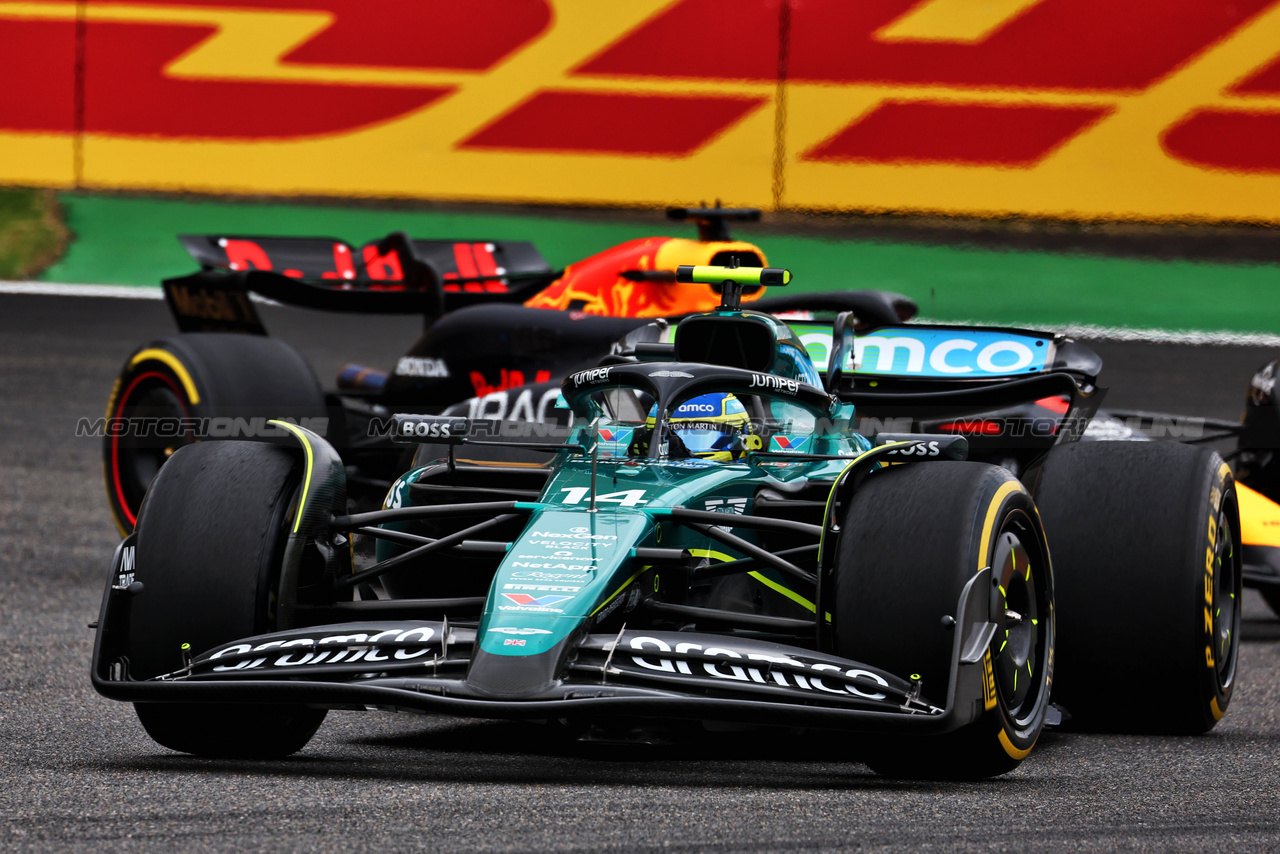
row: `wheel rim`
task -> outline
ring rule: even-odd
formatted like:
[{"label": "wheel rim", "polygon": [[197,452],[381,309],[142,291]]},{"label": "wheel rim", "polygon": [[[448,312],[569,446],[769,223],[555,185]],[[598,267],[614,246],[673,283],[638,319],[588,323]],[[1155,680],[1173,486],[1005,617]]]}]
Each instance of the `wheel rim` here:
[{"label": "wheel rim", "polygon": [[1216,537],[1213,548],[1213,574],[1211,611],[1212,615],[1212,656],[1219,687],[1224,690],[1232,684],[1236,663],[1240,614],[1238,593],[1240,577],[1240,556],[1228,500],[1224,498],[1217,511],[1216,524]]},{"label": "wheel rim", "polygon": [[151,435],[149,430],[139,435],[133,428],[136,419],[149,419],[148,423],[158,426],[171,419],[180,428],[179,420],[188,417],[189,411],[185,398],[171,378],[160,372],[150,371],[135,376],[122,395],[114,415],[116,421],[130,426],[122,435],[112,434],[110,440],[111,460],[114,496],[129,525],[135,525],[138,509],[148,486],[160,467],[177,449],[194,441],[192,432],[168,431],[174,435]]},{"label": "wheel rim", "polygon": [[997,694],[1016,726],[1022,726],[1033,721],[1047,698],[1047,672],[1050,662],[1051,604],[1045,561],[1038,546],[1034,530],[1026,520],[1011,520],[998,539],[992,561],[992,591],[991,612],[997,628],[990,647]]}]

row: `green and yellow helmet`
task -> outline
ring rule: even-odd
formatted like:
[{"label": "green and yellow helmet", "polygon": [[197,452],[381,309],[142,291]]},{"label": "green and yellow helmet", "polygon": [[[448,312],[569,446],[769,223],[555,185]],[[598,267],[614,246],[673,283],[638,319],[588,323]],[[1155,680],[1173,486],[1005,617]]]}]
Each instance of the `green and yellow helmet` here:
[{"label": "green and yellow helmet", "polygon": [[[747,449],[760,447],[760,439],[751,433],[751,422],[745,407],[732,393],[711,393],[692,398],[676,407],[669,418],[669,429],[677,437],[691,456],[709,460],[730,461],[741,455]],[[649,413],[646,425],[649,431],[653,431],[656,421],[656,405]]]}]

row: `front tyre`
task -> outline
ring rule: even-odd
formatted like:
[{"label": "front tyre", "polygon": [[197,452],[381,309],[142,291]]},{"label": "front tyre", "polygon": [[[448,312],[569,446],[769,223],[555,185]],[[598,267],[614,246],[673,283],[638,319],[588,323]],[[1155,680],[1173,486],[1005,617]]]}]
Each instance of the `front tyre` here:
[{"label": "front tyre", "polygon": [[1027,756],[1042,730],[1047,712],[1054,659],[1054,585],[1045,539],[1030,495],[1008,470],[974,462],[931,462],[879,470],[867,478],[850,503],[837,553],[833,622],[836,653],[921,680],[924,696],[940,707],[947,697],[955,632],[966,627],[949,625],[966,584],[983,568],[992,568],[984,613],[966,615],[968,620],[994,622],[996,630],[981,663],[988,688],[978,720],[956,731],[939,736],[879,738],[866,749],[864,759],[878,774],[919,779],[980,779],[1010,772]]},{"label": "front tyre", "polygon": [[[294,454],[282,448],[258,442],[213,442],[181,447],[157,475],[142,506],[137,526],[136,567],[142,590],[132,598],[128,626],[131,678],[144,680],[182,669],[184,648],[194,655],[220,644],[276,630],[280,567],[301,476]],[[142,726],[157,743],[177,751],[218,758],[277,758],[300,750],[316,731],[327,712],[299,705],[135,703]]]}]

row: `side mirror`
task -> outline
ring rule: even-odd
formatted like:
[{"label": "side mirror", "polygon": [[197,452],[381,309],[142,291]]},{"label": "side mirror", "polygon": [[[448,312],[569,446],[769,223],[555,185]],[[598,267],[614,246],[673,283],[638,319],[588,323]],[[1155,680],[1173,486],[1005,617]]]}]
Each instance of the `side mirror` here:
[{"label": "side mirror", "polygon": [[855,322],[854,312],[846,311],[837,315],[832,328],[832,344],[828,363],[826,389],[829,393],[834,394],[843,373],[845,361],[855,352],[854,326]]},{"label": "side mirror", "polygon": [[638,361],[646,362],[655,361],[673,361],[676,357],[676,348],[674,343],[650,342],[640,342],[635,345],[634,354]]}]

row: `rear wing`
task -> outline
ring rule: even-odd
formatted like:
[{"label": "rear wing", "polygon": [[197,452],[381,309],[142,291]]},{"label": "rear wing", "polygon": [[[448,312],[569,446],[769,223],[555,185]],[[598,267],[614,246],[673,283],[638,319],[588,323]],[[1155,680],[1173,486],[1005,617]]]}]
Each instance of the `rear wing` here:
[{"label": "rear wing", "polygon": [[[1102,360],[1087,346],[1058,334],[1011,328],[914,324],[907,326],[883,326],[857,336],[831,391],[844,401],[855,405],[859,418],[894,423],[908,418],[914,431],[965,433],[976,451],[989,447],[1036,447],[1077,440],[1101,403],[1105,390],[1097,386]],[[833,350],[832,324],[790,322],[820,373],[829,374],[829,355]],[[1006,411],[1051,399],[1052,422],[1039,429],[1009,427],[1008,419],[1026,421],[1022,415]],[[981,423],[995,432],[974,434],[965,418],[1001,412],[1001,417]]]},{"label": "rear wing", "polygon": [[522,302],[559,276],[529,241],[491,241],[415,240],[398,231],[359,248],[332,238],[254,237],[210,235],[181,235],[178,240],[202,268],[199,273],[163,281],[166,299],[182,331],[234,331],[266,334],[248,295],[252,292],[282,303],[326,310],[365,313],[419,313],[432,317],[482,301]]}]

